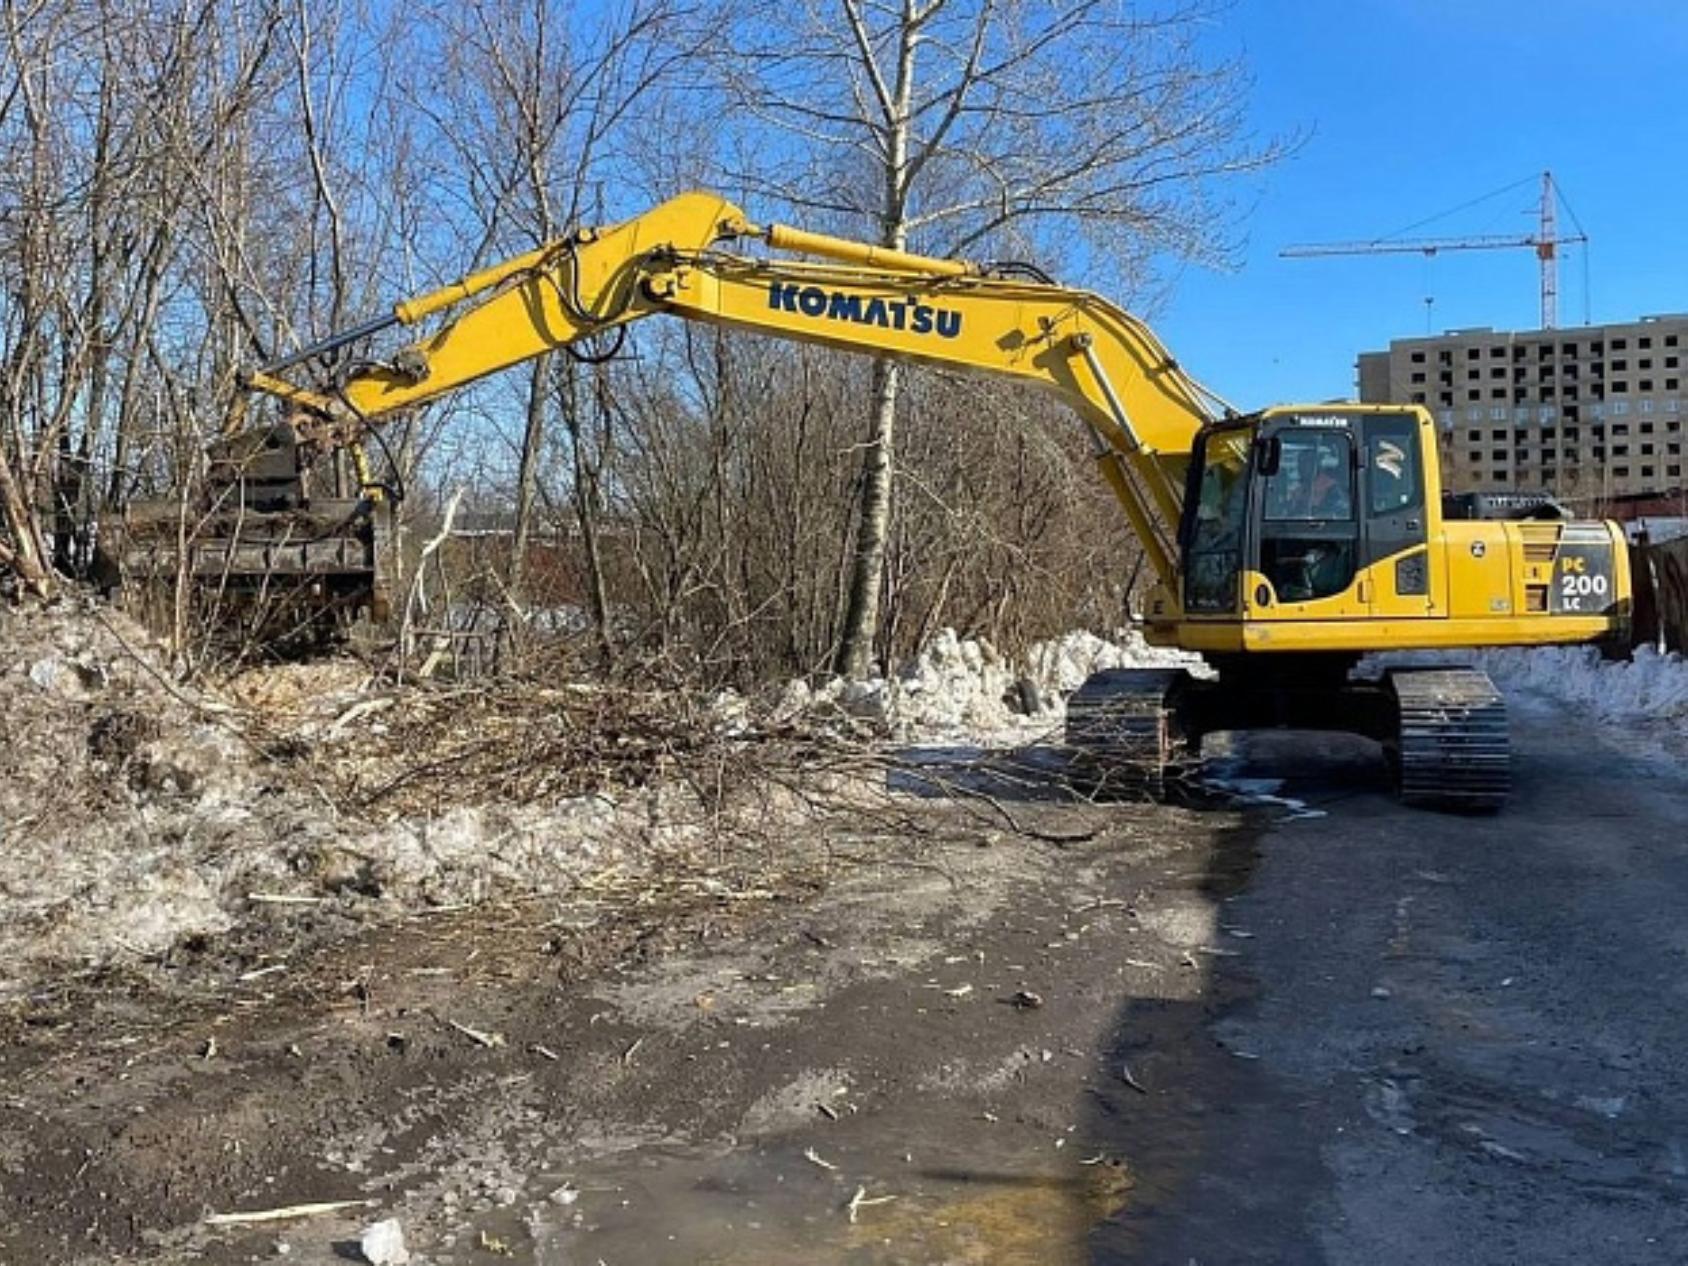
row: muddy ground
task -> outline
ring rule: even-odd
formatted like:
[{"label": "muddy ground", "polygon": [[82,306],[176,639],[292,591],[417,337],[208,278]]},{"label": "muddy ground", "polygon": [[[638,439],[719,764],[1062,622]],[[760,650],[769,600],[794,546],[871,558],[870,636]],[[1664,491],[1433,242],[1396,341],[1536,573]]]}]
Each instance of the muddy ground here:
[{"label": "muddy ground", "polygon": [[[1366,745],[1288,738],[1256,748],[1250,773],[1298,772],[1291,786],[1321,817],[1278,806],[1171,808],[1003,802],[1038,838],[988,826],[951,803],[920,801],[913,831],[839,830],[816,846],[829,864],[783,886],[729,897],[691,890],[621,908],[512,902],[416,917],[294,956],[275,928],[261,946],[205,943],[173,960],[169,984],[112,974],[42,991],[6,1015],[0,1097],[0,1261],[356,1261],[359,1230],[396,1216],[417,1259],[436,1263],[541,1262],[1677,1262],[1688,1236],[1683,910],[1688,890],[1688,780],[1675,757],[1612,745],[1540,710],[1519,717],[1516,803],[1497,819],[1409,814],[1387,798],[1382,764]],[[208,1227],[206,1215],[342,1199],[367,1205],[247,1228]],[[322,945],[301,912],[299,944]]]}]

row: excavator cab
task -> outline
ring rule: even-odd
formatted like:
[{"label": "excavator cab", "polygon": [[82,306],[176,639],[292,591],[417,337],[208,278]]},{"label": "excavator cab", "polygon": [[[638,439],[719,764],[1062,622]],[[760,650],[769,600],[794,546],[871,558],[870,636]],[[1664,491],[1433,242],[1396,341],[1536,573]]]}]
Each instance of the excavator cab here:
[{"label": "excavator cab", "polygon": [[1184,559],[1183,600],[1187,617],[1210,620],[1334,620],[1379,615],[1419,618],[1436,613],[1428,549],[1439,488],[1431,488],[1435,470],[1424,454],[1433,440],[1424,421],[1411,411],[1324,407],[1274,411],[1205,428],[1195,442],[1179,535]]},{"label": "excavator cab", "polygon": [[1367,670],[1358,666],[1367,653],[1584,642],[1622,645],[1628,631],[1630,582],[1621,530],[1614,524],[1549,517],[1480,519],[1444,514],[1433,420],[1421,407],[1349,404],[1282,407],[1202,426],[1192,440],[1178,534],[1181,569],[1173,602],[1145,628],[1150,640],[1202,653],[1213,671],[1210,677],[1163,669],[1087,682],[1069,705],[1069,741],[1125,752],[1163,778],[1214,732],[1274,728],[1345,731],[1378,740],[1391,758],[1401,794],[1409,803],[1480,810],[1499,807],[1509,785],[1505,704],[1481,668],[1445,662]]}]

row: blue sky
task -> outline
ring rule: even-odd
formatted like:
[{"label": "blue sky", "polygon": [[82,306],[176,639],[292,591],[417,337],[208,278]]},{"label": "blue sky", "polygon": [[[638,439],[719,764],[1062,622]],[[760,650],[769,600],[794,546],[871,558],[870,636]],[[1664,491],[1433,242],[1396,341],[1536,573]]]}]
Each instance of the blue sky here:
[{"label": "blue sky", "polygon": [[[1352,395],[1354,354],[1425,332],[1427,292],[1435,327],[1535,328],[1539,323],[1538,263],[1529,249],[1440,255],[1428,264],[1417,254],[1293,261],[1276,258],[1284,244],[1381,237],[1550,167],[1590,238],[1587,296],[1594,323],[1688,309],[1688,0],[1242,0],[1214,29],[1215,48],[1245,55],[1255,76],[1254,123],[1261,133],[1307,132],[1300,151],[1262,179],[1243,227],[1246,240],[1236,272],[1186,270],[1154,323],[1185,367],[1241,407]],[[1528,185],[1422,230],[1447,235],[1533,231],[1537,189]],[[1573,246],[1560,266],[1560,325],[1585,320],[1584,260]]]}]

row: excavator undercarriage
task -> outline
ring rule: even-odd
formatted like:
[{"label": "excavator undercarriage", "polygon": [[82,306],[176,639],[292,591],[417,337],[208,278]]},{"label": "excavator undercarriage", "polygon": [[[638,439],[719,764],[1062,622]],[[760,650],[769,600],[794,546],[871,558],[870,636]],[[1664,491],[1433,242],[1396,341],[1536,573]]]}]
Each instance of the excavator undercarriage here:
[{"label": "excavator undercarriage", "polygon": [[1355,656],[1314,656],[1274,662],[1219,661],[1215,677],[1199,677],[1184,669],[1112,669],[1093,674],[1069,699],[1064,742],[1078,764],[1082,783],[1101,797],[1140,795],[1160,799],[1175,791],[1197,767],[1203,739],[1214,733],[1278,729],[1354,733],[1382,744],[1402,802],[1421,807],[1476,812],[1500,809],[1510,788],[1508,728],[1504,700],[1485,673],[1469,666],[1442,665],[1389,668],[1378,679],[1352,676]]}]

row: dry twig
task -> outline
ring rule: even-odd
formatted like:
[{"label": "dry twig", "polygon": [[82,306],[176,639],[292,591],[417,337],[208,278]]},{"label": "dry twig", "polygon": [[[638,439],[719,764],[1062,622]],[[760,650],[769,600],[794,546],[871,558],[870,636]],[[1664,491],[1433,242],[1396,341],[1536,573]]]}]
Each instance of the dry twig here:
[{"label": "dry twig", "polygon": [[895,1195],[867,1198],[865,1187],[858,1187],[847,1206],[850,1223],[854,1225],[857,1221],[858,1211],[863,1208],[889,1203],[896,1199]]},{"label": "dry twig", "polygon": [[232,1226],[257,1224],[303,1217],[324,1215],[349,1209],[371,1207],[379,1203],[372,1199],[355,1199],[349,1200],[298,1204],[262,1210],[212,1214],[203,1219],[206,1226]]}]

